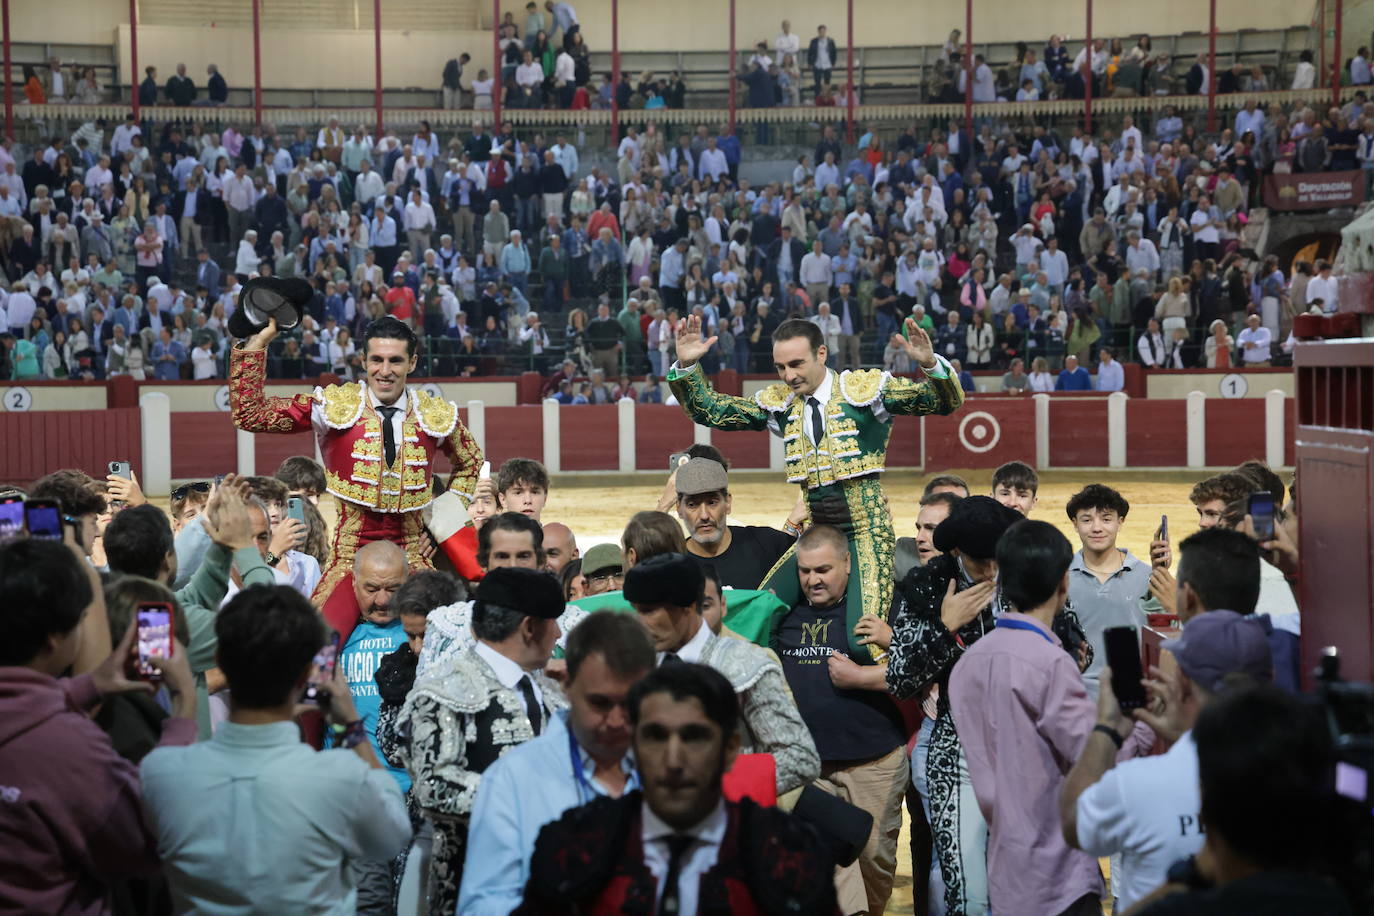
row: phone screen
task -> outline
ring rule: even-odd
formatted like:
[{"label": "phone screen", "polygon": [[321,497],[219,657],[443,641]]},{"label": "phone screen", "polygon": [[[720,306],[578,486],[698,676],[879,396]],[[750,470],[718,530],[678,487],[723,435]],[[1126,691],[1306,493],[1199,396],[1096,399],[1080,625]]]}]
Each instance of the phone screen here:
[{"label": "phone screen", "polygon": [[1251,516],[1256,537],[1261,542],[1273,540],[1274,536],[1274,520],[1275,508],[1272,494],[1268,491],[1258,491],[1249,495],[1247,512]]},{"label": "phone screen", "polygon": [[1138,630],[1133,627],[1115,627],[1104,630],[1107,661],[1112,673],[1112,689],[1123,711],[1140,708],[1146,705],[1146,692],[1142,683],[1143,675]]},{"label": "phone screen", "polygon": [[0,500],[0,542],[15,538],[22,533],[25,523],[25,507],[22,497],[14,496]]},{"label": "phone screen", "polygon": [[316,653],[312,663],[312,668],[303,697],[304,702],[319,704],[322,695],[319,688],[330,681],[333,676],[340,644],[340,637],[338,633],[333,633],[329,642]]},{"label": "phone screen", "polygon": [[137,611],[137,659],[135,670],[141,678],[156,679],[161,677],[161,672],[149,662],[150,657],[170,658],[173,652],[172,631],[172,611],[168,604],[141,604]]},{"label": "phone screen", "polygon": [[25,521],[30,537],[41,539],[58,540],[63,539],[61,511],[55,503],[47,501],[30,500],[24,504]]}]

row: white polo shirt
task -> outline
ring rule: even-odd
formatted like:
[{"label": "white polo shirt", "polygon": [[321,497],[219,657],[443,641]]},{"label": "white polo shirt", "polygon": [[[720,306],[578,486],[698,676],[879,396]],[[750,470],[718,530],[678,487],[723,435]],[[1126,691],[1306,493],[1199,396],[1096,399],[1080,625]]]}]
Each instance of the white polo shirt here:
[{"label": "white polo shirt", "polygon": [[1080,849],[1099,857],[1121,852],[1120,876],[1114,875],[1113,886],[1118,898],[1116,911],[1123,912],[1163,884],[1170,864],[1199,852],[1205,839],[1200,822],[1200,797],[1196,747],[1188,731],[1164,755],[1134,759],[1118,764],[1079,796],[1077,803],[1077,833]]}]

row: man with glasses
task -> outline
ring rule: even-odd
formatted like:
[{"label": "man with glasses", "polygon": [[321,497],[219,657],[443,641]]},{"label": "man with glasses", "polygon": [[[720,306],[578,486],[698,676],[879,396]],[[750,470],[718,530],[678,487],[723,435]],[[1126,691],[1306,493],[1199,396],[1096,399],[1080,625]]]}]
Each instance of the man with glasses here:
[{"label": "man with glasses", "polygon": [[583,558],[582,572],[587,582],[585,596],[589,597],[622,590],[625,577],[622,554],[616,544],[599,544],[587,551]]}]

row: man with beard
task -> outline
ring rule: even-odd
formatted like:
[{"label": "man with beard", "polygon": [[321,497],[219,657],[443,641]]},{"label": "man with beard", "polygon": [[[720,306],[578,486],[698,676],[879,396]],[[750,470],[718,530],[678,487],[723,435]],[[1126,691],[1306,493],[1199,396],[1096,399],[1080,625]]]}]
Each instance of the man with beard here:
[{"label": "man with beard", "polygon": [[627,912],[632,900],[646,912],[689,915],[705,911],[707,901],[718,901],[738,916],[777,912],[809,916],[837,912],[831,858],[815,832],[778,808],[762,808],[747,799],[737,803],[723,799],[720,780],[739,752],[738,703],[729,681],[714,669],[695,664],[661,666],[629,691],[633,751],[643,789],[615,799],[600,798],[568,812],[541,830],[530,863],[530,876],[518,914],[541,916],[571,912]]},{"label": "man with beard", "polygon": [[685,552],[715,567],[722,587],[756,589],[776,563],[796,541],[792,535],[766,527],[728,525],[727,521],[732,505],[726,469],[719,462],[699,456],[691,459],[676,471],[677,511],[688,528]]},{"label": "man with beard", "polygon": [[519,905],[529,873],[529,861],[540,829],[568,810],[598,798],[618,798],[640,787],[633,759],[629,756],[630,732],[628,697],[632,686],[654,668],[655,654],[644,627],[632,616],[603,610],[590,616],[568,639],[565,693],[570,707],[552,717],[542,735],[504,755],[485,772],[474,803],[464,875],[466,880],[458,911],[461,916],[504,916]]}]

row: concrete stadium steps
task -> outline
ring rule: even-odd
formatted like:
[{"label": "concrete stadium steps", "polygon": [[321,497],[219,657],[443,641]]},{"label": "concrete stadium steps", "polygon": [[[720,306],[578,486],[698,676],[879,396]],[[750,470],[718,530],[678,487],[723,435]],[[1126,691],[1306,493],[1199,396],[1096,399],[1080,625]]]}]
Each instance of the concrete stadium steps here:
[{"label": "concrete stadium steps", "polygon": [[[263,27],[283,27],[298,28],[304,25],[328,29],[372,29],[374,4],[368,0],[261,0],[260,14]],[[472,30],[478,27],[478,0],[381,0],[382,25],[388,28],[403,24],[406,29],[447,30]],[[252,26],[251,4],[207,5],[199,0],[141,0],[139,20],[143,24],[169,26]]]}]

